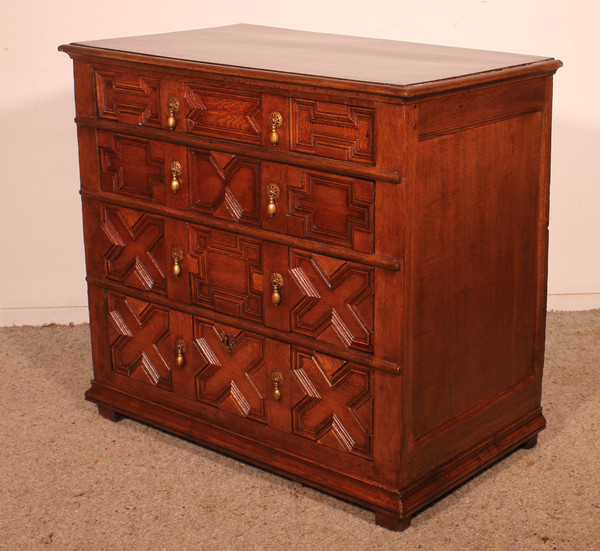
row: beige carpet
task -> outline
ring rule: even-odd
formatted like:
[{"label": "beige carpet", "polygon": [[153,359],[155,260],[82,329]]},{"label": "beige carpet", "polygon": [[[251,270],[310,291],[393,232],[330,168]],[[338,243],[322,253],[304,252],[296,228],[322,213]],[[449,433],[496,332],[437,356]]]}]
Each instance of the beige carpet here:
[{"label": "beige carpet", "polygon": [[535,449],[516,452],[416,516],[407,532],[392,533],[375,525],[372,513],[127,419],[115,424],[100,418],[94,406],[82,399],[91,377],[91,367],[88,325],[0,328],[0,550],[122,551],[251,550],[520,550],[599,550],[600,540],[600,311],[573,313],[550,313],[543,403],[548,425]]}]

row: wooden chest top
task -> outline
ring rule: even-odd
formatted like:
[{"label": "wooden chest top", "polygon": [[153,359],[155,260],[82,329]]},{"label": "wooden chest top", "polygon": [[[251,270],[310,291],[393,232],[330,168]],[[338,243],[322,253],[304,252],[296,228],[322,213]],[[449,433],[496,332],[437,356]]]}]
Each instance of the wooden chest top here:
[{"label": "wooden chest top", "polygon": [[351,85],[353,90],[368,91],[409,97],[454,88],[459,86],[496,80],[502,70],[502,78],[533,72],[537,69],[543,71],[559,67],[562,63],[552,58],[376,39],[300,31],[243,24],[170,33],[75,43],[61,48],[72,54],[81,53],[91,55],[189,68],[197,65],[209,66],[212,71],[304,83],[327,80],[329,86],[345,88]]}]

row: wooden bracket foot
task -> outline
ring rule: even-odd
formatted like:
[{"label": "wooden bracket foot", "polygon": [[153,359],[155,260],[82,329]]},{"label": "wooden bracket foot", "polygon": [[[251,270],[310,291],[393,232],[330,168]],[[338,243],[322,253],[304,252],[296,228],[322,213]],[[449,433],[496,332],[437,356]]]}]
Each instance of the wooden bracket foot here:
[{"label": "wooden bracket foot", "polygon": [[105,406],[98,405],[98,411],[101,416],[113,422],[119,422],[123,417],[122,415],[109,408]]},{"label": "wooden bracket foot", "polygon": [[536,435],[530,438],[530,439],[523,443],[521,447],[525,449],[530,449],[534,448],[537,444],[538,439],[538,435],[536,433]]},{"label": "wooden bracket foot", "polygon": [[411,516],[402,518],[398,515],[391,514],[377,511],[375,514],[375,521],[377,525],[388,529],[394,531],[402,531],[409,527],[411,522]]}]

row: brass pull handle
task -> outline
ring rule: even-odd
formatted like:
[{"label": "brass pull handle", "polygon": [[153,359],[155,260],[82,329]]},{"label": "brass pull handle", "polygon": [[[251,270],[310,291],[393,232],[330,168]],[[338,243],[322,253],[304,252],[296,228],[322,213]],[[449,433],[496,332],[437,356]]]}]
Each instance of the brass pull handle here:
[{"label": "brass pull handle", "polygon": [[176,365],[180,368],[184,366],[185,362],[184,353],[186,350],[186,346],[185,341],[181,338],[176,339],[176,350],[177,354],[176,359]]},{"label": "brass pull handle", "polygon": [[172,255],[173,261],[172,272],[175,277],[179,277],[181,273],[181,265],[180,263],[183,258],[183,250],[177,247],[172,249]]},{"label": "brass pull handle", "polygon": [[280,196],[280,190],[276,183],[270,183],[267,187],[267,192],[269,199],[269,203],[267,207],[267,212],[270,217],[274,217],[277,211],[277,208],[275,202]]},{"label": "brass pull handle", "polygon": [[284,380],[282,373],[278,371],[273,371],[271,375],[274,388],[273,391],[273,397],[275,401],[279,401],[281,398],[281,392],[280,388],[281,384]]},{"label": "brass pull handle", "polygon": [[175,113],[178,113],[180,108],[180,104],[179,100],[175,97],[170,97],[167,104],[169,111],[169,115],[167,121],[167,126],[170,130],[174,130],[177,124],[177,121],[175,117]]},{"label": "brass pull handle", "polygon": [[172,178],[170,186],[173,193],[177,193],[180,188],[180,183],[178,178],[182,173],[182,165],[177,161],[173,161],[170,166],[171,174],[172,174]]},{"label": "brass pull handle", "polygon": [[275,306],[279,305],[281,301],[281,296],[279,290],[284,284],[283,276],[278,273],[273,273],[271,277],[271,282],[273,286],[272,301]]},{"label": "brass pull handle", "polygon": [[279,134],[276,130],[282,126],[283,120],[281,113],[277,112],[272,112],[269,116],[269,122],[271,126],[270,141],[271,145],[277,146],[280,140]]}]

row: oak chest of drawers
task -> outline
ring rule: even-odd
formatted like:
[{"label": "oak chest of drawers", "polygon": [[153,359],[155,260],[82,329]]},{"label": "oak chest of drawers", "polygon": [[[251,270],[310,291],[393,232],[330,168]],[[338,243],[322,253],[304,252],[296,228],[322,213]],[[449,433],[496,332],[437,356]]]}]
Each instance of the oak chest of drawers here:
[{"label": "oak chest of drawers", "polygon": [[377,523],[392,529],[404,529],[416,511],[519,446],[531,446],[545,423],[540,406],[545,324],[549,164],[552,76],[561,63],[552,59],[236,25],[214,29],[73,44],[60,47],[73,58],[94,378],[86,395],[107,418],[132,417],[375,510]]}]

